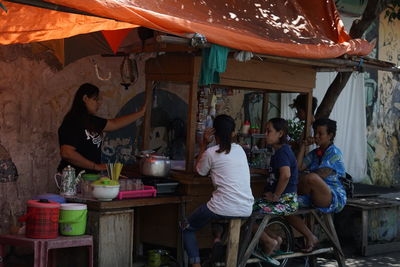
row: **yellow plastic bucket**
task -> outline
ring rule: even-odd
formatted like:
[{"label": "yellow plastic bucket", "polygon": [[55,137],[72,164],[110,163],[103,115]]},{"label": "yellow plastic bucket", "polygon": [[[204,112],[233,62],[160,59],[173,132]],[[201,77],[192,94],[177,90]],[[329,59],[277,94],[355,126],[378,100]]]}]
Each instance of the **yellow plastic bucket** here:
[{"label": "yellow plastic bucket", "polygon": [[86,229],[87,213],[87,204],[71,203],[66,203],[62,205],[61,203],[59,224],[60,234],[70,236],[83,235]]}]

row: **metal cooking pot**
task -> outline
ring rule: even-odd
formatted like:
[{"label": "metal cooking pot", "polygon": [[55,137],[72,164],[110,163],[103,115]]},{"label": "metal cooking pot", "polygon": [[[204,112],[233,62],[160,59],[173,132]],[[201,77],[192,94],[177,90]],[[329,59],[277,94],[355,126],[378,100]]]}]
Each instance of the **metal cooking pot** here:
[{"label": "metal cooking pot", "polygon": [[170,160],[168,157],[150,154],[143,154],[139,157],[141,157],[139,164],[140,166],[140,170],[141,174],[147,176],[160,177],[164,177],[168,176],[170,170],[171,164]]}]

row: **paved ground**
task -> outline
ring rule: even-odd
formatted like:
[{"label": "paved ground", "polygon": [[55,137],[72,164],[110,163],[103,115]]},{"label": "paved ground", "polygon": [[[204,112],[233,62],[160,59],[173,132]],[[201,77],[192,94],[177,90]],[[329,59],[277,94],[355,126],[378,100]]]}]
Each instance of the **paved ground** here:
[{"label": "paved ground", "polygon": [[[400,251],[394,252],[386,254],[364,257],[358,256],[351,253],[351,254],[345,252],[346,256],[346,266],[349,267],[400,267]],[[318,258],[318,265],[321,267],[338,267],[337,261]],[[308,267],[304,259],[297,259],[292,261],[288,267]]]}]

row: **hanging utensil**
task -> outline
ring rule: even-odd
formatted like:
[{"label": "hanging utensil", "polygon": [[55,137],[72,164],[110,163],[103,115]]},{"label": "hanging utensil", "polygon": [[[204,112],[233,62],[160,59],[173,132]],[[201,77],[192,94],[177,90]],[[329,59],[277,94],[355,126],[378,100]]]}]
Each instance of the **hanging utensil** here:
[{"label": "hanging utensil", "polygon": [[121,83],[125,88],[127,91],[131,84],[135,83],[138,77],[138,72],[136,60],[132,61],[129,57],[128,55],[124,56],[124,57],[120,67],[121,79]]}]

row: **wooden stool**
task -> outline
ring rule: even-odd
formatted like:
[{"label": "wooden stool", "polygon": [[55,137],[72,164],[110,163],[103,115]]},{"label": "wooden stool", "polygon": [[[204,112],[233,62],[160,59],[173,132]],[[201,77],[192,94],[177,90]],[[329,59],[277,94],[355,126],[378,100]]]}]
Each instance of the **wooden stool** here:
[{"label": "wooden stool", "polygon": [[88,249],[88,259],[89,267],[93,267],[93,240],[92,236],[88,235],[78,236],[60,236],[54,239],[36,239],[28,238],[23,235],[0,235],[0,267],[4,267],[4,260],[5,252],[4,245],[15,246],[31,247],[34,251],[34,267],[39,267],[56,266],[55,258],[52,254],[50,250],[54,249],[76,247],[86,246]]}]

